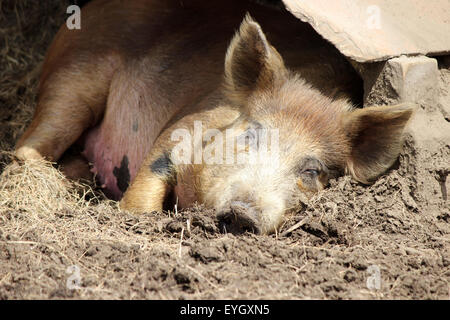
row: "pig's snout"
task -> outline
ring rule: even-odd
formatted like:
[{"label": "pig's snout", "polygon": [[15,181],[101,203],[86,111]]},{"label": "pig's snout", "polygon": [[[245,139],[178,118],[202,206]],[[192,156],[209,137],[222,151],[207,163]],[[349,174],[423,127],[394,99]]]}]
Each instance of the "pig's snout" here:
[{"label": "pig's snout", "polygon": [[260,213],[252,205],[246,202],[240,201],[232,201],[229,206],[225,209],[220,211],[217,215],[219,222],[220,229],[224,232],[228,232],[234,234],[241,234],[247,232],[251,232],[257,234],[261,233],[260,219],[259,221]]}]

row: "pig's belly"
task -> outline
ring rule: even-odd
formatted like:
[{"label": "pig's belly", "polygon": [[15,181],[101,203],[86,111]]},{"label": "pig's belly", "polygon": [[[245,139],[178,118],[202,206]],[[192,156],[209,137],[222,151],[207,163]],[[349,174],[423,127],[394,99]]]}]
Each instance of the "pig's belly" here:
[{"label": "pig's belly", "polygon": [[102,188],[106,196],[114,200],[120,200],[129,185],[136,175],[139,168],[151,146],[153,141],[143,141],[146,137],[138,137],[134,134],[116,134],[121,131],[118,127],[115,132],[108,132],[101,126],[97,126],[89,131],[85,138],[83,155],[87,159],[91,166],[91,171]]},{"label": "pig's belly", "polygon": [[103,187],[105,195],[114,200],[120,200],[129,185],[134,179],[145,157],[151,149],[155,140],[164,126],[177,109],[178,105],[167,103],[166,92],[158,89],[157,84],[153,82],[151,77],[143,82],[143,76],[137,74],[129,75],[126,70],[116,72],[111,84],[106,110],[103,118],[99,124],[85,133],[83,155],[91,165],[91,169],[100,185]]},{"label": "pig's belly", "polygon": [[114,112],[114,114],[105,115],[102,123],[86,132],[84,139],[84,145],[83,156],[87,159],[91,166],[91,170],[97,181],[103,189],[106,196],[114,200],[120,200],[131,182],[133,181],[145,157],[152,147],[159,130],[148,120],[148,116],[138,112],[129,112],[135,110],[128,110],[128,112]]}]

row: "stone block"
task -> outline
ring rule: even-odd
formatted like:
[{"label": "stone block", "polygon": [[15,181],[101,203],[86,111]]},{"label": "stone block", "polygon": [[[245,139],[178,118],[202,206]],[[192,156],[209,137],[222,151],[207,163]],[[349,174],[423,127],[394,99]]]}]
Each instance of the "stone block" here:
[{"label": "stone block", "polygon": [[370,67],[364,68],[361,73],[365,83],[364,106],[381,105],[389,105],[407,102],[420,105],[438,104],[439,76],[437,60],[424,56],[417,56],[411,57],[401,56],[389,60],[383,63],[379,63]]}]

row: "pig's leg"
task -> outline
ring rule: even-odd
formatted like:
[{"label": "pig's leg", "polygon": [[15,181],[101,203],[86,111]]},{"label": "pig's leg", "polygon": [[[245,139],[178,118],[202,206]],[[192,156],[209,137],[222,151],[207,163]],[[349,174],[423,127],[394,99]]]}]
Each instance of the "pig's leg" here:
[{"label": "pig's leg", "polygon": [[83,70],[68,69],[53,73],[41,86],[38,104],[32,122],[26,131],[16,144],[16,156],[23,160],[43,158],[52,161],[57,161],[61,156],[81,135],[85,130],[96,123],[103,114],[110,82],[110,77],[104,73],[93,77]]},{"label": "pig's leg", "polygon": [[157,211],[162,212],[164,200],[169,191],[169,185],[164,177],[151,172],[145,173],[141,171],[148,169],[144,166],[143,166],[120,202],[120,208],[135,213],[140,213]]},{"label": "pig's leg", "polygon": [[91,170],[88,162],[80,153],[76,154],[67,154],[67,151],[61,158],[58,163],[59,165],[59,170],[69,179],[76,180],[83,179],[81,180],[93,181],[94,176]]},{"label": "pig's leg", "polygon": [[23,160],[44,158],[51,161],[57,161],[68,147],[69,147],[75,142],[85,129],[89,127],[92,123],[92,115],[88,108],[84,105],[77,104],[73,101],[69,103],[61,101],[57,98],[50,101],[46,101],[40,112],[36,114],[30,126],[16,145],[16,156]]},{"label": "pig's leg", "polygon": [[[170,192],[173,187],[174,178],[176,170],[171,161],[168,152],[164,152],[160,140],[156,144],[144,161],[138,172],[136,177],[125,193],[120,203],[120,208],[135,213],[139,213],[157,211],[162,211],[165,198]],[[165,143],[166,147],[170,147],[169,143]]]}]

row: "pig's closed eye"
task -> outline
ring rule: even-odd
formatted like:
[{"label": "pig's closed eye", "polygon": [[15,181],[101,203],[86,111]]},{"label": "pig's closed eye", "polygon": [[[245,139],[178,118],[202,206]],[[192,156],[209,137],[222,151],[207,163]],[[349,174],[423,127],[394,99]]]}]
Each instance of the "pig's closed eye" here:
[{"label": "pig's closed eye", "polygon": [[316,192],[323,189],[327,183],[328,177],[328,170],[326,166],[319,159],[312,157],[304,157],[300,162],[297,168],[298,175],[297,182],[298,187],[303,191],[309,191]]},{"label": "pig's closed eye", "polygon": [[309,168],[304,170],[300,173],[310,175],[311,177],[315,177],[319,175],[320,171],[319,169],[317,169]]},{"label": "pig's closed eye", "polygon": [[314,178],[321,174],[322,170],[324,167],[321,162],[317,159],[312,157],[305,157],[305,158],[301,160],[297,168],[299,174],[305,176],[312,178]]}]

